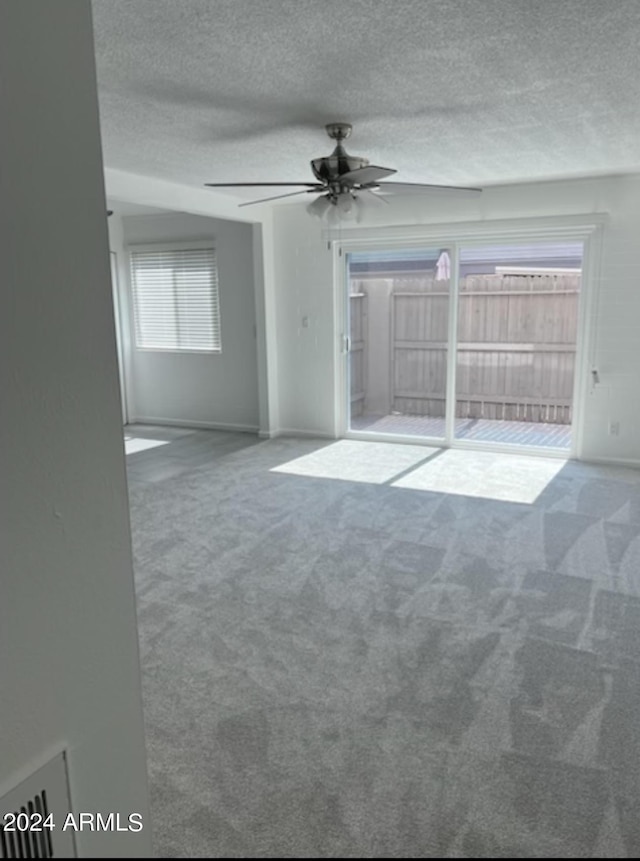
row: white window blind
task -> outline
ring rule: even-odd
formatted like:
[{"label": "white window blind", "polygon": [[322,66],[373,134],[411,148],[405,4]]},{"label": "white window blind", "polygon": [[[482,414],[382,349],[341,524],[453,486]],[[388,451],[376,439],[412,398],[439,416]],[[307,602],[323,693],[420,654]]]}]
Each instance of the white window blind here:
[{"label": "white window blind", "polygon": [[131,275],[136,345],[139,349],[202,352],[221,352],[221,340],[218,279],[215,249],[210,246],[182,248],[145,248],[131,251]]}]

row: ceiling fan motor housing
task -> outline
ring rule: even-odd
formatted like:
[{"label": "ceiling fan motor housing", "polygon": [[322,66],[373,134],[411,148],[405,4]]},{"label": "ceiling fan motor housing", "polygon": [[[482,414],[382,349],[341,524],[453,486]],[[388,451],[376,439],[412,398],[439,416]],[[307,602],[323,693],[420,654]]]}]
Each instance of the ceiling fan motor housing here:
[{"label": "ceiling fan motor housing", "polygon": [[348,154],[342,145],[342,141],[349,137],[353,127],[347,123],[336,122],[325,126],[328,136],[332,139],[337,141],[337,145],[331,155],[311,160],[311,168],[316,178],[324,184],[331,186],[331,191],[338,194],[348,184],[339,182],[340,176],[351,171],[367,166],[370,162],[365,158]]},{"label": "ceiling fan motor housing", "polygon": [[329,185],[338,183],[340,176],[351,171],[367,166],[369,164],[369,160],[363,157],[350,155],[344,149],[341,144],[338,144],[330,156],[313,159],[311,163],[312,170],[317,179],[321,182]]}]

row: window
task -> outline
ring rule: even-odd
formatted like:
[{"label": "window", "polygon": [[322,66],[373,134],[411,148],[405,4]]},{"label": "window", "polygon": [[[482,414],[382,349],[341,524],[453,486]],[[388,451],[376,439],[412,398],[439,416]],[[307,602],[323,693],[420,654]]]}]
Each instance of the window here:
[{"label": "window", "polygon": [[215,250],[210,244],[193,243],[187,245],[138,247],[131,250],[131,274],[136,348],[157,351],[204,352],[221,352],[221,347],[218,278]]}]

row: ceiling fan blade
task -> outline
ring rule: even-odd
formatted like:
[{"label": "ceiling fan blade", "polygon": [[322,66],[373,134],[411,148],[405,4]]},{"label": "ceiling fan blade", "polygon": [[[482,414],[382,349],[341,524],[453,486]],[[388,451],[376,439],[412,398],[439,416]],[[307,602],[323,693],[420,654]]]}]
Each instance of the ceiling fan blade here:
[{"label": "ceiling fan blade", "polygon": [[275,200],[299,195],[308,193],[311,189],[307,189],[299,191],[284,194],[257,200],[246,202],[239,204],[239,207],[250,206],[256,204],[262,203]]},{"label": "ceiling fan blade", "polygon": [[317,183],[307,182],[235,182],[231,183],[205,183],[205,186],[210,187],[226,188],[241,187],[269,187],[292,186],[302,187],[301,186],[321,189],[324,187]]},{"label": "ceiling fan blade", "polygon": [[375,183],[385,177],[395,174],[397,170],[371,165],[356,169],[340,175],[340,181],[346,180],[361,185],[371,183]]},{"label": "ceiling fan blade", "polygon": [[464,187],[441,185],[418,183],[393,182],[381,182],[379,185],[379,191],[395,192],[428,191],[452,191],[480,193],[483,189],[472,187]]}]

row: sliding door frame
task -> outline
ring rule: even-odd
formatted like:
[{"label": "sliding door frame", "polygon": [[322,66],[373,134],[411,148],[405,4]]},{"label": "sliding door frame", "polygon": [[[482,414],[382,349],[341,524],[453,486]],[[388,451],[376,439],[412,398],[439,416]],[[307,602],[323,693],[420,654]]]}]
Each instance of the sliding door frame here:
[{"label": "sliding door frame", "polygon": [[[503,220],[480,223],[457,223],[421,226],[354,229],[343,232],[339,240],[327,237],[333,248],[334,259],[335,373],[335,437],[366,440],[381,439],[391,442],[559,457],[581,458],[583,443],[584,408],[594,361],[596,316],[602,230],[606,221],[606,214]],[[582,242],[583,254],[572,406],[572,440],[570,450],[454,439],[456,400],[457,332],[459,288],[459,267],[460,247],[469,244],[507,244],[520,242],[552,242],[562,240]],[[393,250],[447,246],[451,257],[451,267],[448,330],[445,430],[444,439],[394,434],[374,434],[370,432],[350,430],[349,327],[349,278],[347,268],[348,254],[381,248]]]}]

